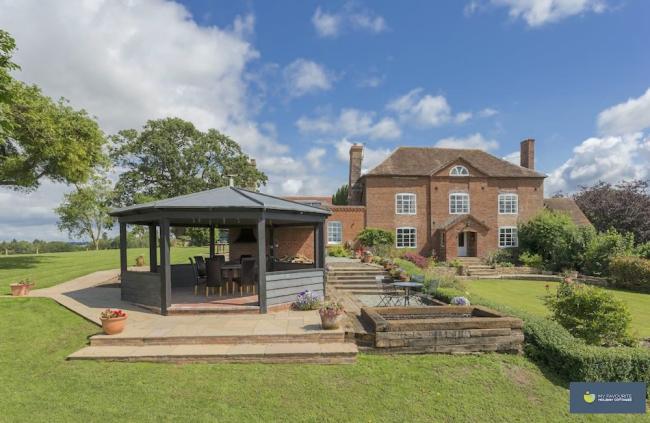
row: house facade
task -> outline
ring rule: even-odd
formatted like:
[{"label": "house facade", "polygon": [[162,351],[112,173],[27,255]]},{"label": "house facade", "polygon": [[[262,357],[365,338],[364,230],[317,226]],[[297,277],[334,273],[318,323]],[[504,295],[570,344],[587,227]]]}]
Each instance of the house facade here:
[{"label": "house facade", "polygon": [[292,197],[299,202],[317,201],[333,213],[327,219],[326,239],[328,245],[353,244],[358,232],[365,227],[380,228],[394,233],[397,249],[414,250],[425,256],[433,256],[441,260],[450,260],[459,257],[483,257],[495,249],[517,247],[517,225],[531,218],[544,207],[544,175],[534,170],[534,158],[535,140],[528,139],[521,142],[521,165],[516,165],[480,150],[418,147],[400,147],[381,163],[363,175],[363,145],[353,145],[350,150],[348,206],[333,206],[322,197]]}]

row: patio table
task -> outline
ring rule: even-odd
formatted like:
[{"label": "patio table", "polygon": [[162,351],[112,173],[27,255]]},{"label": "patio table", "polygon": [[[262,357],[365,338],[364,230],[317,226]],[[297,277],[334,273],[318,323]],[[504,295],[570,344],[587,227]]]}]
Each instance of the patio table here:
[{"label": "patio table", "polygon": [[405,306],[410,305],[411,288],[412,289],[417,288],[421,288],[424,286],[422,283],[414,282],[395,282],[391,284],[396,287],[403,288],[405,289],[404,304]]}]

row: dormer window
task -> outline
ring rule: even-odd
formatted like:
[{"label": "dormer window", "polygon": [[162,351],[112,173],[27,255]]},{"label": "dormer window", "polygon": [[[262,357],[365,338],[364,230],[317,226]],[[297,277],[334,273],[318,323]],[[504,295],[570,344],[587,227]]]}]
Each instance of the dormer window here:
[{"label": "dormer window", "polygon": [[469,176],[469,172],[467,168],[461,165],[457,165],[452,168],[450,172],[450,176]]}]

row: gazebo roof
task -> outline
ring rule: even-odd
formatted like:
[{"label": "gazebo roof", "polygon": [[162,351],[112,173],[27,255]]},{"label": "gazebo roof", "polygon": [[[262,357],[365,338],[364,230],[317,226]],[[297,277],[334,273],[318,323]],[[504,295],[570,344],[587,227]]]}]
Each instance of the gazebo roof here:
[{"label": "gazebo roof", "polygon": [[328,210],[288,200],[273,196],[235,187],[224,187],[166,199],[114,209],[110,212],[110,216],[126,216],[143,212],[160,210],[199,209],[212,211],[217,210],[272,210],[284,212],[317,214],[326,216],[331,214]]}]

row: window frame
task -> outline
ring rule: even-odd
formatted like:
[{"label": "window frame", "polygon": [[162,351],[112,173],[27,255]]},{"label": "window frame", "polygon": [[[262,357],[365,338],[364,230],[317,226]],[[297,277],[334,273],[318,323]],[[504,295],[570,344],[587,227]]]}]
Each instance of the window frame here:
[{"label": "window frame", "polygon": [[[501,226],[498,228],[497,239],[499,248],[518,248],[518,228],[515,226]],[[514,239],[514,243],[511,245],[502,245],[502,230],[511,230],[510,235],[511,239]]]},{"label": "window frame", "polygon": [[[343,242],[343,227],[342,222],[337,220],[332,220],[334,221],[327,221],[327,245],[341,245]],[[331,237],[329,236],[334,232],[330,230],[330,225],[332,224],[338,224],[338,227],[339,241],[331,241]]]},{"label": "window frame", "polygon": [[[450,192],[448,196],[448,206],[449,214],[454,215],[461,215],[470,214],[471,209],[470,194],[467,192],[461,192],[455,191],[457,192]],[[461,195],[466,197],[467,199],[467,211],[465,212],[452,211],[452,196],[458,196],[456,195]]]},{"label": "window frame", "polygon": [[[454,165],[450,170],[449,175],[453,177],[466,177],[470,176],[470,173],[468,168],[462,165]],[[458,171],[455,174],[454,171]]]},{"label": "window frame", "polygon": [[[519,210],[518,203],[518,194],[513,192],[503,192],[505,193],[500,193],[499,192],[497,205],[498,209],[498,214],[505,215],[517,215]],[[501,206],[501,201],[503,197],[514,197],[515,200],[514,205],[514,211],[502,211]]]},{"label": "window frame", "polygon": [[[398,215],[416,215],[417,213],[417,195],[414,193],[405,192],[395,193],[395,214]],[[413,201],[412,200],[413,208],[413,212],[400,212],[398,208],[398,197],[400,197],[401,196],[405,196],[412,197]],[[401,202],[403,208],[404,202],[404,201],[402,198]]]},{"label": "window frame", "polygon": [[[404,226],[406,227],[397,227],[395,230],[395,244],[396,248],[400,249],[409,248],[417,248],[417,228],[409,226]],[[413,245],[404,245],[400,246],[399,243],[399,231],[402,230],[407,230],[412,231],[412,237]],[[402,237],[404,236],[403,234]],[[409,237],[411,236],[410,234]]]}]

